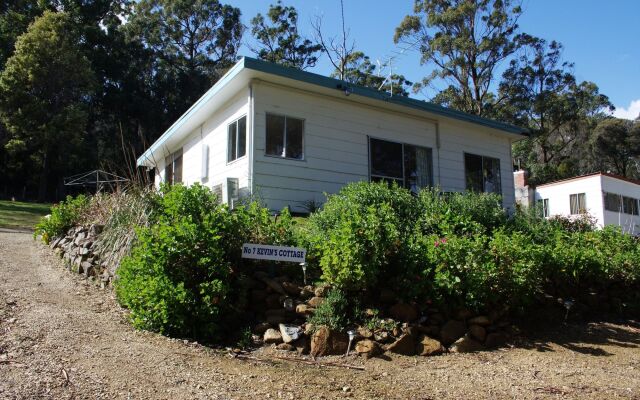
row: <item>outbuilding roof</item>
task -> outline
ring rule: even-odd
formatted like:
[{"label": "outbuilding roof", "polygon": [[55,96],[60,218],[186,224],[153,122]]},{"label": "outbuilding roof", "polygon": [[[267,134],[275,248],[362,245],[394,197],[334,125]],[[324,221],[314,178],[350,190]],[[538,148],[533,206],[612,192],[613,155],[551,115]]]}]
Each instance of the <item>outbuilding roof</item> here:
[{"label": "outbuilding roof", "polygon": [[202,123],[207,116],[206,112],[215,109],[215,104],[221,104],[215,99],[221,97],[222,92],[230,92],[232,88],[239,89],[238,82],[253,78],[265,79],[265,77],[279,78],[289,81],[295,81],[308,86],[320,89],[340,90],[354,96],[372,100],[380,104],[394,105],[403,108],[476,124],[519,136],[528,136],[528,130],[517,126],[486,118],[481,117],[440,106],[436,104],[403,96],[393,96],[388,93],[370,88],[356,85],[337,79],[248,57],[243,57],[215,84],[182,115],[177,121],[162,134],[160,138],[147,149],[143,155],[138,158],[137,164],[151,166],[155,164],[153,160],[155,152],[170,142],[174,142],[177,136],[186,135]]}]

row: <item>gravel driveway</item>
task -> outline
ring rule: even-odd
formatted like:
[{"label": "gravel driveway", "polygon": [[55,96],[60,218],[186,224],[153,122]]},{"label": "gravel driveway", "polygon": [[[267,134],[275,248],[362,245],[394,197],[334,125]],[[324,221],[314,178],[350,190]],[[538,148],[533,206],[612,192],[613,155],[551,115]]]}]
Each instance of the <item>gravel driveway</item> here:
[{"label": "gravel driveway", "polygon": [[[101,290],[66,271],[46,247],[35,242],[29,234],[0,230],[0,399],[223,399],[266,398],[279,399],[334,398],[452,399],[615,398],[640,399],[640,330],[633,323],[575,323],[554,328],[511,348],[474,354],[451,354],[429,358],[395,356],[383,359],[335,358],[330,361],[362,366],[363,370],[311,365],[271,358],[272,362],[233,359],[224,351],[134,330],[129,325],[109,290]],[[268,349],[255,352],[250,356],[262,359],[287,354]]]}]

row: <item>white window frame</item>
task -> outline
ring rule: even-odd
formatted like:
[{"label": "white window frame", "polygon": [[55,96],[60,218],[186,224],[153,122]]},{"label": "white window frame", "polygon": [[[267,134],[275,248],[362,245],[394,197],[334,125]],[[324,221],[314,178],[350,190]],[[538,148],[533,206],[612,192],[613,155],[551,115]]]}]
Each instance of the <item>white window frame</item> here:
[{"label": "white window frame", "polygon": [[[306,155],[305,149],[306,129],[306,119],[294,116],[276,113],[268,112],[265,115],[265,140],[264,155],[267,157],[297,161],[305,161]],[[267,146],[268,140],[267,133],[267,127],[266,118],[269,116],[281,117],[284,118],[283,147],[284,156],[280,155],[272,154],[267,153]],[[301,149],[302,153],[300,158],[287,157],[287,120],[288,118],[299,120],[302,122],[302,132]]]},{"label": "white window frame", "polygon": [[[585,191],[580,193],[574,193],[569,195],[570,207],[570,213],[571,215],[575,215],[586,214],[587,212],[587,202],[586,195]],[[571,206],[572,206],[572,200],[571,200],[573,196],[576,196],[576,200],[577,212],[572,212],[574,211]],[[581,198],[583,199],[583,203],[581,208],[580,200]]]},{"label": "white window frame", "polygon": [[[233,163],[246,157],[248,152],[247,149],[248,143],[246,135],[248,130],[247,125],[247,114],[241,116],[228,124],[227,125],[227,164]],[[238,129],[239,121],[243,118],[245,118],[245,151],[244,155],[238,157],[237,152],[238,154],[238,141],[240,133]],[[230,135],[229,128],[235,124],[236,126],[236,136],[235,140],[236,140],[235,158],[230,159]]]}]

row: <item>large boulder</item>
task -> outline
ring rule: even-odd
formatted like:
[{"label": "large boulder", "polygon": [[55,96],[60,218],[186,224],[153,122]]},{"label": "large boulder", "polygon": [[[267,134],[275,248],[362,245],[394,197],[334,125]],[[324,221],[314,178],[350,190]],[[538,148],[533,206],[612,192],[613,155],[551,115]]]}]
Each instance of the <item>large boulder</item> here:
[{"label": "large boulder", "polygon": [[279,328],[282,338],[285,343],[290,343],[295,341],[299,339],[302,335],[302,331],[300,327],[295,325],[287,325],[280,323]]},{"label": "large boulder", "polygon": [[396,320],[404,322],[410,322],[415,321],[418,317],[418,311],[414,305],[403,303],[397,303],[390,308],[389,311],[392,317]]},{"label": "large boulder", "polygon": [[484,341],[487,335],[486,330],[485,328],[479,325],[471,325],[469,328],[469,333],[472,337],[480,342]]},{"label": "large boulder", "polygon": [[441,342],[435,339],[429,337],[423,334],[418,340],[416,347],[416,354],[422,356],[431,356],[435,355],[442,354],[445,350],[444,346],[442,346]]},{"label": "large boulder", "polygon": [[402,334],[394,343],[390,344],[387,348],[388,351],[398,354],[410,356],[415,354],[416,346],[414,339],[410,334]]},{"label": "large boulder", "polygon": [[505,345],[508,339],[508,335],[503,332],[500,331],[496,332],[490,333],[486,336],[485,343],[486,348],[495,348],[500,347]]},{"label": "large boulder", "polygon": [[465,335],[467,329],[465,324],[463,321],[453,320],[449,320],[441,329],[440,333],[441,341],[445,346],[447,346],[453,343],[460,338]]},{"label": "large boulder", "polygon": [[328,327],[324,326],[316,330],[311,339],[311,343],[310,354],[314,357],[330,355],[342,355],[346,353],[349,342],[348,336],[346,334],[330,330]]},{"label": "large boulder", "polygon": [[367,339],[359,341],[356,345],[355,348],[356,353],[362,355],[366,358],[369,358],[378,355],[382,353],[382,349],[377,342],[370,340]]},{"label": "large boulder", "polygon": [[282,337],[281,332],[277,330],[272,328],[270,328],[265,331],[263,338],[265,344],[277,343],[281,343],[282,341]]},{"label": "large boulder", "polygon": [[483,346],[469,335],[465,335],[465,336],[459,339],[451,346],[449,350],[453,353],[464,353],[475,352],[483,350]]}]

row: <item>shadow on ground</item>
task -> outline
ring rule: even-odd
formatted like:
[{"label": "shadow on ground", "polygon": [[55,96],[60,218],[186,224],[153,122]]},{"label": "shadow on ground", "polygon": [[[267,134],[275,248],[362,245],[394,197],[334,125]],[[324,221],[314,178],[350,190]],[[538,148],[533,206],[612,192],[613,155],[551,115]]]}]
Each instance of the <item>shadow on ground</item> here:
[{"label": "shadow on ground", "polygon": [[613,354],[602,347],[640,348],[640,321],[633,319],[622,319],[618,317],[606,316],[590,317],[589,319],[569,318],[565,321],[563,312],[546,311],[536,314],[532,314],[528,318],[519,320],[518,325],[524,333],[513,343],[516,347],[532,349],[542,352],[554,351],[554,345],[583,354],[595,356],[609,356]]}]

